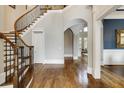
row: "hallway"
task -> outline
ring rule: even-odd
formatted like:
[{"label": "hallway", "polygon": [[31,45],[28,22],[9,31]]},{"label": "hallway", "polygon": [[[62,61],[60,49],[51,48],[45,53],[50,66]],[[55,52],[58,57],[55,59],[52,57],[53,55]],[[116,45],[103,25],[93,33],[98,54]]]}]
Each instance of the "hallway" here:
[{"label": "hallway", "polygon": [[34,77],[33,83],[32,83],[31,87],[36,88],[83,88],[92,87],[90,88],[95,87],[104,87],[104,84],[99,80],[95,80],[91,75],[87,74],[87,64],[85,60],[84,59],[80,59],[77,61],[73,61],[73,59],[71,58],[65,58],[65,65],[59,65],[61,64],[54,65],[50,64],[48,65],[44,64],[46,65],[39,64],[35,64]]}]

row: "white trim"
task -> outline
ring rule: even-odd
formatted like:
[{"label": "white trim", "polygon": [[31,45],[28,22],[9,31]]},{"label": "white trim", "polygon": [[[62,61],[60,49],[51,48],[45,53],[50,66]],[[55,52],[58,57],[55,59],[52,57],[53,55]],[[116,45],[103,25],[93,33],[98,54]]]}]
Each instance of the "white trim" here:
[{"label": "white trim", "polygon": [[73,57],[73,55],[71,54],[65,54],[64,57]]},{"label": "white trim", "polygon": [[62,10],[47,10],[47,13],[57,13],[55,12],[61,13],[64,11]]},{"label": "white trim", "polygon": [[38,63],[44,64],[45,62],[45,60],[42,60],[39,62],[38,61],[34,63]]},{"label": "white trim", "polygon": [[46,59],[48,60],[44,60],[44,64],[64,64],[64,59]]},{"label": "white trim", "polygon": [[15,86],[11,85],[8,85],[4,86],[0,86],[0,88],[13,88]]},{"label": "white trim", "polygon": [[5,81],[5,72],[4,72],[0,74],[0,84],[4,83]]},{"label": "white trim", "polygon": [[73,56],[73,59],[76,60],[78,59],[78,56]]},{"label": "white trim", "polygon": [[26,87],[27,88],[29,88],[33,80],[33,76],[30,81]]},{"label": "white trim", "polygon": [[90,74],[92,74],[92,68],[91,67],[87,67],[87,72]]},{"label": "white trim", "polygon": [[101,68],[99,71],[99,68],[95,68],[93,71],[93,74],[92,74],[95,79],[100,79],[101,77],[101,70],[100,72]]}]

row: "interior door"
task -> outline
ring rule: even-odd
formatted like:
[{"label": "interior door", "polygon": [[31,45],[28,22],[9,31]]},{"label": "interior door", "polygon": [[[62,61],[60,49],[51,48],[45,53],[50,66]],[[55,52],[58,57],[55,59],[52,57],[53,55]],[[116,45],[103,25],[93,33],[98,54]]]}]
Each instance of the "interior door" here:
[{"label": "interior door", "polygon": [[45,51],[44,47],[45,49],[44,44],[44,33],[41,31],[33,31],[32,38],[32,42],[34,46],[34,62],[37,63],[42,63],[44,59],[45,55],[44,52],[45,54],[44,49]]}]

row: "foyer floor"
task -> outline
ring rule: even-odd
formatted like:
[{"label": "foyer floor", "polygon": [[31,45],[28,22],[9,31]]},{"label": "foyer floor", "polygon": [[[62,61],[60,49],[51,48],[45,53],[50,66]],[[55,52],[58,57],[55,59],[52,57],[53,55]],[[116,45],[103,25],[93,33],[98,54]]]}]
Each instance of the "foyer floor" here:
[{"label": "foyer floor", "polygon": [[81,59],[77,60],[79,61],[74,61],[72,58],[66,58],[65,60],[65,64],[63,65],[49,65],[35,64],[34,79],[31,87],[36,88],[74,88],[91,87],[104,87],[104,84],[99,80],[94,80],[91,75],[88,75],[87,72],[87,64],[85,60]]},{"label": "foyer floor", "polygon": [[[124,72],[121,73],[119,74],[116,69],[120,68],[118,67],[113,67],[114,71],[112,70],[112,66],[106,66],[102,67],[102,78],[99,80],[95,80],[91,75],[87,74],[87,63],[85,58],[80,58],[79,60],[75,61],[71,58],[65,58],[65,64],[63,65],[59,65],[61,64],[56,65],[48,64],[50,65],[35,64],[34,74],[34,78],[33,82],[31,86],[33,88],[97,88],[114,87],[124,87],[123,81],[124,83],[124,76],[123,78]],[[123,69],[124,71],[124,67],[123,65],[121,69]],[[119,71],[118,69],[119,73],[121,70]],[[122,74],[123,73],[123,76]]]}]

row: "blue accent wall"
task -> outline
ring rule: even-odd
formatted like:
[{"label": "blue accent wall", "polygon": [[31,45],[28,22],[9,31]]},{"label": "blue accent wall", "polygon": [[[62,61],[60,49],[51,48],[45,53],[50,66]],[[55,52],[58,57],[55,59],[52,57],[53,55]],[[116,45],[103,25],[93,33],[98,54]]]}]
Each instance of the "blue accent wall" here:
[{"label": "blue accent wall", "polygon": [[115,32],[118,28],[118,31],[120,29],[124,29],[124,19],[104,19],[103,22],[103,35],[104,45],[104,49],[117,49],[116,46],[116,39]]}]

